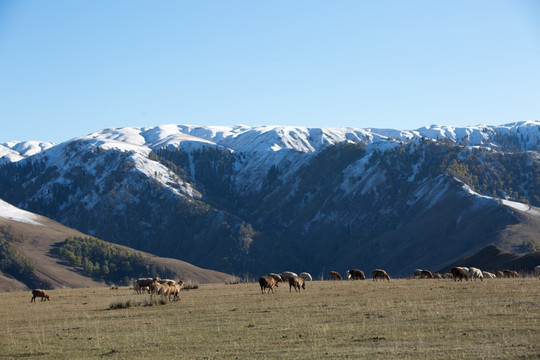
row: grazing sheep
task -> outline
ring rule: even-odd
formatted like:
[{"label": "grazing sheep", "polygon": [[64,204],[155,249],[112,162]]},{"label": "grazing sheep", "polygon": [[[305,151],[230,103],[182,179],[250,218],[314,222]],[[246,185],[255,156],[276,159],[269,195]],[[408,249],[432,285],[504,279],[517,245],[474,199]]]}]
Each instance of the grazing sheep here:
[{"label": "grazing sheep", "polygon": [[382,280],[386,279],[386,280],[390,281],[390,277],[385,270],[379,269],[375,269],[373,270],[372,271],[373,281],[380,278]]},{"label": "grazing sheep", "polygon": [[259,283],[261,288],[261,292],[263,295],[266,291],[266,289],[270,289],[268,291],[269,294],[270,290],[274,293],[274,289],[277,285],[277,281],[271,276],[266,275],[268,276],[264,276],[259,279]]},{"label": "grazing sheep", "polygon": [[155,282],[159,282],[161,278],[155,277],[157,278],[140,278],[136,280],[134,285],[134,289],[136,293],[143,293],[141,292],[146,291],[150,292],[150,288],[153,283]]},{"label": "grazing sheep", "polygon": [[290,288],[290,292],[292,292],[292,288],[294,287],[296,292],[300,292],[302,287],[305,291],[305,283],[303,279],[301,277],[297,276],[296,277],[292,277],[288,279],[289,284]]},{"label": "grazing sheep", "polygon": [[433,274],[434,278],[435,279],[444,279],[443,275],[439,273],[435,273]]},{"label": "grazing sheep", "polygon": [[[284,281],[282,277],[281,276],[281,275],[273,273],[271,273],[266,276],[270,276],[276,280],[276,283],[282,282]],[[277,284],[276,285],[277,287]]]},{"label": "grazing sheep", "polygon": [[312,281],[312,277],[309,273],[305,272],[303,272],[299,274],[299,277],[303,279],[305,281]]},{"label": "grazing sheep", "polygon": [[414,272],[414,278],[417,279],[415,278],[420,279],[421,277],[421,275],[423,270],[421,269],[415,269]]},{"label": "grazing sheep", "polygon": [[484,271],[482,271],[483,277],[485,278],[492,279],[496,278],[496,275],[490,272]]},{"label": "grazing sheep", "polygon": [[446,273],[445,272],[444,278],[448,279],[452,279],[453,278],[453,274],[450,272]]},{"label": "grazing sheep", "polygon": [[168,283],[162,283],[164,284],[159,283],[157,286],[157,294],[164,297],[165,298],[170,298],[170,293],[172,289],[173,291],[172,285],[171,285]]},{"label": "grazing sheep", "polygon": [[425,278],[433,279],[434,277],[433,273],[431,271],[427,270],[422,270],[421,273],[420,277],[424,279]]},{"label": "grazing sheep", "polygon": [[31,303],[34,302],[35,302],[36,297],[40,297],[41,299],[41,301],[46,301],[44,300],[50,301],[50,295],[44,290],[39,289],[36,289],[32,290],[32,292],[33,297],[31,299]]},{"label": "grazing sheep", "polygon": [[469,273],[472,281],[476,279],[481,279],[479,280],[483,281],[483,275],[481,270],[477,268],[473,267],[470,267],[469,269]]},{"label": "grazing sheep", "polygon": [[535,266],[534,270],[536,275],[538,278],[539,280],[540,278],[540,265],[536,266]]},{"label": "grazing sheep", "polygon": [[330,271],[329,274],[329,279],[332,280],[342,280],[342,278],[340,274],[338,272],[334,271]]},{"label": "grazing sheep", "polygon": [[519,278],[519,274],[515,271],[505,269],[503,270],[502,271],[502,277],[505,278]]},{"label": "grazing sheep", "polygon": [[350,269],[352,270],[347,270],[347,278],[350,280],[365,280],[365,275],[363,271],[358,269]]},{"label": "grazing sheep", "polygon": [[469,279],[469,275],[468,271],[466,271],[461,267],[453,267],[451,270],[452,275],[454,279],[454,281],[457,281],[459,278],[459,281],[462,281],[464,277],[467,282]]},{"label": "grazing sheep", "polygon": [[180,300],[180,291],[184,284],[184,282],[180,280],[172,286],[169,292],[169,301],[171,301],[171,296],[172,298],[172,300]]},{"label": "grazing sheep", "polygon": [[288,279],[292,277],[299,276],[296,273],[288,271],[279,274],[281,277],[283,282],[288,282]]}]

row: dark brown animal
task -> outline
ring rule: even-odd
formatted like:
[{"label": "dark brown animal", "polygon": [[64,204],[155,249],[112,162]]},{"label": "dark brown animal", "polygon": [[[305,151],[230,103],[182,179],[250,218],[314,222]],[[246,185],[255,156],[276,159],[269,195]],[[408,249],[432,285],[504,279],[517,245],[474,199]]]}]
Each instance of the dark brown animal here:
[{"label": "dark brown animal", "polygon": [[457,281],[459,278],[459,281],[463,281],[464,278],[467,282],[469,280],[469,276],[468,272],[463,269],[459,267],[453,267],[451,270],[452,275],[454,279],[454,281]]},{"label": "dark brown animal", "polygon": [[334,280],[342,280],[342,279],[341,275],[338,272],[334,271],[330,271],[329,274],[329,279]]},{"label": "dark brown animal", "polygon": [[296,277],[292,277],[288,279],[290,288],[290,292],[291,292],[293,287],[295,288],[295,291],[300,292],[301,290],[301,288],[305,290],[305,280],[297,276]]},{"label": "dark brown animal", "polygon": [[31,299],[31,303],[34,302],[37,297],[40,297],[42,302],[46,300],[50,301],[50,295],[44,290],[39,289],[35,289],[31,291],[33,296]]},{"label": "dark brown animal", "polygon": [[375,279],[379,279],[383,280],[385,279],[389,281],[390,281],[390,277],[385,270],[379,269],[375,269],[373,270],[372,271],[373,281],[377,280]]},{"label": "dark brown animal", "polygon": [[358,269],[352,269],[347,271],[349,281],[350,280],[365,280],[365,275],[363,271]]},{"label": "dark brown animal", "polygon": [[264,276],[259,279],[259,283],[261,288],[261,293],[266,293],[266,289],[268,289],[268,293],[269,293],[271,289],[272,293],[274,293],[274,287],[277,287],[277,281],[271,276],[266,275],[268,276]]}]

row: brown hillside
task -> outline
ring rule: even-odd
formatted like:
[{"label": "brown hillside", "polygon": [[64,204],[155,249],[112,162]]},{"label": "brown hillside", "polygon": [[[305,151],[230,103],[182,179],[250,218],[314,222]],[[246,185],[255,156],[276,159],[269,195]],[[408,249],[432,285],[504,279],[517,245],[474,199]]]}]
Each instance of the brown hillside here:
[{"label": "brown hillside", "polygon": [[534,267],[540,264],[540,252],[535,252],[520,256],[491,245],[474,254],[466,256],[446,267],[440,270],[440,272],[446,272],[450,270],[450,268],[457,266],[464,266],[469,267],[473,266],[481,269],[493,272],[503,269],[515,270],[526,273],[533,272]]},{"label": "brown hillside", "polygon": [[[25,223],[0,217],[0,226],[7,226],[13,234],[22,235],[23,240],[11,242],[23,255],[33,260],[36,267],[35,276],[43,288],[69,288],[92,287],[106,285],[102,282],[95,280],[81,273],[75,268],[52,255],[52,251],[56,244],[64,241],[67,237],[76,236],[88,236],[73,229],[64,226],[48,218],[39,216],[38,221],[42,226]],[[200,268],[180,260],[163,258],[143,253],[151,258],[155,263],[178,272],[182,274],[184,279],[199,283],[220,283],[231,281],[233,277],[227,274]],[[0,291],[18,291],[27,289],[25,284],[8,275],[0,273]]]}]

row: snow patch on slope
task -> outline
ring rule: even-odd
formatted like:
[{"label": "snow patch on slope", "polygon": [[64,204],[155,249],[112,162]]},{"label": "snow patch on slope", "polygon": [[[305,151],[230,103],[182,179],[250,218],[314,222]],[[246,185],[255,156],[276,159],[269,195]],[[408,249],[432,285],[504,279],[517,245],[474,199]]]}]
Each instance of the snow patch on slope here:
[{"label": "snow patch on slope", "polygon": [[7,219],[39,226],[45,226],[39,222],[39,216],[35,214],[18,208],[0,199],[0,217]]}]

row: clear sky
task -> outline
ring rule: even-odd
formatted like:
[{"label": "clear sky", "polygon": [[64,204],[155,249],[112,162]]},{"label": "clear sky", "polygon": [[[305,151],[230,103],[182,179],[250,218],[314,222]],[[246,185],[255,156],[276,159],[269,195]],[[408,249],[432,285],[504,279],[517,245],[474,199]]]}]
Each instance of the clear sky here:
[{"label": "clear sky", "polygon": [[36,140],[60,142],[108,127],[149,126],[172,123],[202,125],[288,125],[292,126],[414,129],[431,124],[462,126],[482,124],[498,125],[518,121],[540,119],[540,0],[375,1],[369,0],[318,1],[314,0],[275,1],[233,0],[195,1],[167,0],[0,0],[0,143],[12,140]]}]

